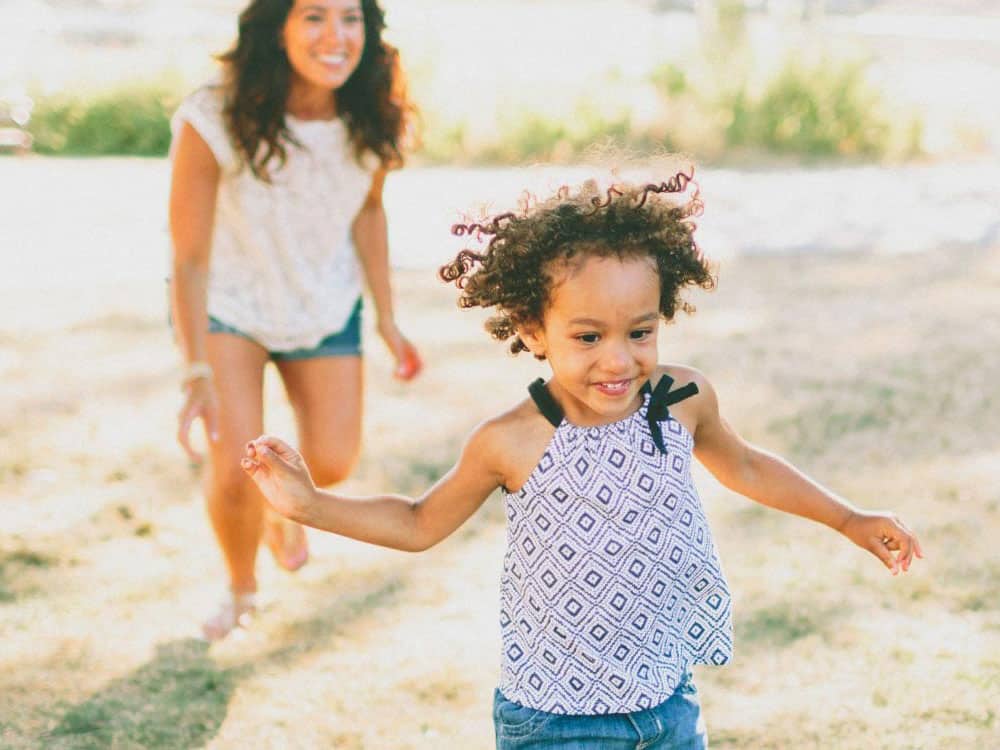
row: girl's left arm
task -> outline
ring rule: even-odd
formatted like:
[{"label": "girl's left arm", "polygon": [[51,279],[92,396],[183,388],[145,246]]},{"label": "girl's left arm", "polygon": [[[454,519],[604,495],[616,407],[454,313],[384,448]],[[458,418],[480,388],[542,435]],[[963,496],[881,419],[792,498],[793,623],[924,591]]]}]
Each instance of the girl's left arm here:
[{"label": "girl's left arm", "polygon": [[917,537],[892,513],[861,510],[813,480],[780,457],[745,441],[721,416],[715,391],[705,378],[695,373],[700,395],[696,398],[697,423],[694,433],[694,453],[712,474],[726,487],[764,505],[822,523],[843,534],[856,544],[879,558],[894,575],[909,568],[913,555],[924,557]]},{"label": "girl's left arm", "polygon": [[396,377],[406,381],[418,374],[423,366],[416,349],[399,330],[395,320],[390,279],[387,224],[382,196],[386,170],[380,167],[374,174],[371,186],[364,203],[352,225],[352,234],[356,250],[376,311],[377,329],[396,360]]}]

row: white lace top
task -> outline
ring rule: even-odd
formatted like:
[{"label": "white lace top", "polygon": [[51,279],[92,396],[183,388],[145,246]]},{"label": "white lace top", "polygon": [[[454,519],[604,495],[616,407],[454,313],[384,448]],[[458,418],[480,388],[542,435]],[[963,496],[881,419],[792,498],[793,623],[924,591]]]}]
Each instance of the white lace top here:
[{"label": "white lace top", "polygon": [[207,302],[209,315],[241,330],[272,351],[312,347],[344,326],[362,289],[361,272],[351,237],[351,226],[369,190],[377,159],[372,155],[362,167],[354,157],[343,121],[303,121],[286,114],[287,125],[302,147],[288,146],[288,160],[282,168],[275,160],[269,163],[272,184],[260,181],[238,159],[222,117],[223,89],[209,84],[186,97],[170,122],[175,140],[184,122],[189,122],[210,147],[221,169],[211,254]]}]

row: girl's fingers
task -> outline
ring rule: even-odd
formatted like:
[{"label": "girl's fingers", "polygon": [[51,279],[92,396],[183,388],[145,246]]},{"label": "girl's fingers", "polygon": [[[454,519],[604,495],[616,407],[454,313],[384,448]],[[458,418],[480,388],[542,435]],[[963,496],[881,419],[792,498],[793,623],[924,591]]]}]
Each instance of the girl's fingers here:
[{"label": "girl's fingers", "polygon": [[898,572],[897,563],[887,546],[886,542],[881,539],[873,538],[867,546],[868,551],[880,559],[884,564],[894,575]]},{"label": "girl's fingers", "polygon": [[299,453],[292,447],[280,439],[269,435],[263,435],[252,442],[258,458],[262,457],[266,451],[270,452],[273,461],[283,464],[283,468],[301,468],[303,461]]},{"label": "girl's fingers", "polygon": [[910,536],[904,532],[901,543],[899,545],[900,551],[897,560],[901,567],[904,573],[908,570],[912,556],[912,546]]},{"label": "girl's fingers", "polygon": [[915,553],[920,557],[919,545],[915,535],[905,525],[902,521],[895,519],[895,533],[898,539],[897,543],[900,551],[897,559],[900,562],[903,572],[908,571]]},{"label": "girl's fingers", "polygon": [[272,472],[280,472],[287,471],[289,467],[289,462],[279,453],[266,446],[257,446],[256,453],[256,461],[268,470]]},{"label": "girl's fingers", "polygon": [[913,553],[919,558],[923,558],[923,552],[916,534],[907,526],[902,521],[898,521],[899,524],[908,536],[913,549]]}]

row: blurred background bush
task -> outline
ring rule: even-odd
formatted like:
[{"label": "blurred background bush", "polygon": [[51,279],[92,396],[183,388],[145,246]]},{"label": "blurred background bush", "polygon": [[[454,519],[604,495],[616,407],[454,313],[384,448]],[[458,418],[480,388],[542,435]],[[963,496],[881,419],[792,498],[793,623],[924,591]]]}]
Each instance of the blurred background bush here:
[{"label": "blurred background bush", "polygon": [[[682,150],[709,164],[766,160],[900,160],[919,156],[996,150],[989,112],[957,103],[949,80],[972,64],[988,70],[1000,84],[1000,17],[990,16],[989,3],[956,0],[922,3],[923,23],[914,25],[906,4],[884,0],[633,0],[612,5],[586,0],[528,0],[469,2],[460,0],[386,1],[392,41],[402,48],[423,120],[419,159],[425,163],[512,164],[536,161],[573,162],[598,142],[642,153]],[[17,55],[20,65],[7,66],[7,89],[29,94],[35,105],[27,129],[37,152],[46,154],[163,156],[169,147],[169,116],[183,93],[213,74],[210,54],[225,48],[243,0],[155,2],[151,0],[0,0],[0,11],[23,22],[6,26],[5,56]]]}]

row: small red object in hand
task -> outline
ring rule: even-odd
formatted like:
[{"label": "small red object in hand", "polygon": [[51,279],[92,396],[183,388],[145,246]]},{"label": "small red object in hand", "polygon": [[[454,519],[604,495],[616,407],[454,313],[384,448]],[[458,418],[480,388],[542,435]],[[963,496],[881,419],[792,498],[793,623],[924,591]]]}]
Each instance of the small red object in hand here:
[{"label": "small red object in hand", "polygon": [[423,364],[415,349],[409,348],[399,363],[394,374],[397,379],[405,381],[412,379],[422,370]]}]

